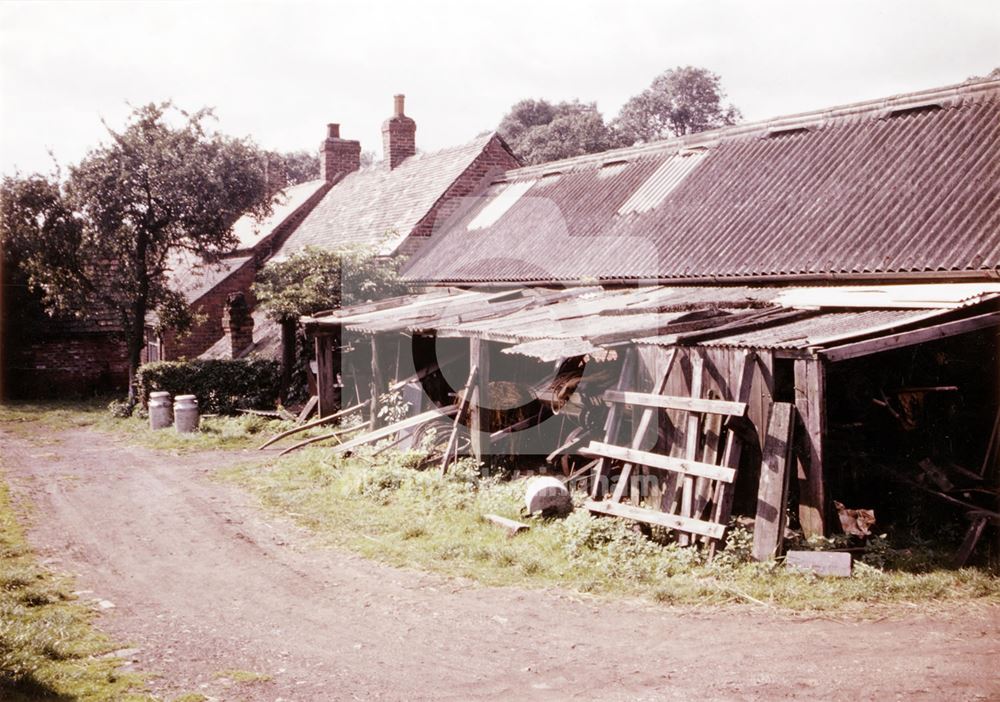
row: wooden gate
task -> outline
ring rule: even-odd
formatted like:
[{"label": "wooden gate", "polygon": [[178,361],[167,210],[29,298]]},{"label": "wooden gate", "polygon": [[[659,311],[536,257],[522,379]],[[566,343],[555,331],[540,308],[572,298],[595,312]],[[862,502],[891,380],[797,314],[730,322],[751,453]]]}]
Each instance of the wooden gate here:
[{"label": "wooden gate", "polygon": [[[677,356],[677,348],[670,351],[665,371],[651,393],[626,391],[635,358],[625,359],[617,388],[605,392],[604,400],[610,404],[604,442],[593,442],[580,453],[599,459],[594,469],[591,497],[586,506],[591,512],[625,518],[661,526],[678,531],[678,542],[685,545],[701,541],[707,543],[712,554],[724,537],[731,510],[734,484],[742,450],[741,436],[749,423],[747,413],[755,356],[749,351],[744,357],[735,401],[702,398],[703,360],[696,350],[692,355],[691,395],[687,397],[662,395]],[[643,439],[660,410],[675,410],[686,419],[684,458],[641,450]],[[633,484],[637,465],[660,477],[661,492],[660,509],[641,505],[642,496]],[[634,427],[632,439],[623,445],[618,442],[623,411],[627,406],[642,407],[642,414]],[[612,467],[621,466],[612,495],[605,495]],[[622,501],[629,491],[632,505]]]}]

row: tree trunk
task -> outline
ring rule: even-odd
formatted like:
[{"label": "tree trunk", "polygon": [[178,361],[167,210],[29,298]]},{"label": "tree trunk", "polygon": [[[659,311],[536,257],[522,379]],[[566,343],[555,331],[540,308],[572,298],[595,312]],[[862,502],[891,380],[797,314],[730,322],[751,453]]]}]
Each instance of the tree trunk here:
[{"label": "tree trunk", "polygon": [[284,405],[288,397],[296,355],[296,343],[297,319],[281,321],[281,373],[279,393],[279,401]]}]

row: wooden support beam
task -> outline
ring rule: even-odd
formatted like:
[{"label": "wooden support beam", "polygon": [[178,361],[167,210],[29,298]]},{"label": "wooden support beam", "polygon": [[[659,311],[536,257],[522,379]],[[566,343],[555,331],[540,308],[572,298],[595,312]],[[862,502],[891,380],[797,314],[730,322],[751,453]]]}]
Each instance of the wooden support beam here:
[{"label": "wooden support beam", "polygon": [[803,431],[796,442],[800,449],[798,458],[799,500],[799,519],[805,536],[824,536],[826,531],[826,505],[824,468],[825,402],[825,369],[820,360],[795,360],[794,368],[795,405],[802,423]]},{"label": "wooden support beam", "polygon": [[735,475],[735,470],[731,468],[644,451],[598,442],[591,442],[589,446],[580,450],[580,454],[589,457],[607,458],[674,472],[689,476],[703,477],[712,480],[721,480],[725,482],[733,482]]},{"label": "wooden support beam", "polygon": [[[610,462],[602,458],[597,461],[594,470],[591,488],[591,497],[596,500],[603,497],[606,485]],[[623,360],[616,388],[621,391],[632,383],[634,369],[637,362],[637,352],[634,347],[628,349]],[[611,443],[616,442],[620,427],[623,407],[616,403],[610,406],[605,423],[605,442]]]},{"label": "wooden support beam", "polygon": [[339,410],[341,402],[341,389],[338,379],[341,369],[341,337],[342,329],[338,326],[333,326],[324,329],[323,333],[317,333],[314,340],[317,365],[317,393],[319,404],[318,412],[321,417],[330,416]]},{"label": "wooden support beam", "polygon": [[875,353],[917,344],[966,333],[994,326],[1000,325],[1000,312],[992,312],[960,320],[936,325],[924,329],[920,329],[864,341],[847,344],[830,349],[819,351],[819,355],[831,362],[835,362]]},{"label": "wooden support beam", "polygon": [[607,390],[603,395],[604,401],[656,408],[742,417],[747,414],[747,403],[718,400],[661,395],[653,393],[646,393],[611,390]]},{"label": "wooden support beam", "polygon": [[491,449],[489,436],[490,430],[490,404],[489,389],[490,363],[489,343],[477,338],[470,338],[470,366],[476,366],[478,371],[474,384],[474,397],[471,402],[470,411],[470,427],[471,449],[473,454],[478,461],[482,461]]},{"label": "wooden support beam", "polygon": [[754,525],[752,554],[756,561],[765,561],[780,555],[784,532],[789,477],[793,454],[792,450],[795,421],[795,407],[790,403],[778,402],[773,404],[762,451],[762,459],[755,520]]},{"label": "wooden support beam", "polygon": [[371,341],[371,373],[370,396],[371,401],[370,406],[370,425],[373,431],[381,424],[378,415],[380,407],[379,397],[387,390],[383,377],[380,365],[379,353],[380,345],[377,341],[377,336],[372,334]]},{"label": "wooden support beam", "polygon": [[658,511],[607,501],[603,502],[589,501],[585,505],[588,510],[592,512],[631,519],[637,521],[658,525],[690,534],[696,534],[715,539],[723,538],[725,527],[722,525]]}]

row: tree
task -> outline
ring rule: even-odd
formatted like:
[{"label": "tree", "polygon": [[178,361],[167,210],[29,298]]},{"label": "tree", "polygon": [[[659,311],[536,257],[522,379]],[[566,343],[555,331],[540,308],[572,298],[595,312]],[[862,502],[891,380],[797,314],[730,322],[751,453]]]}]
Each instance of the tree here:
[{"label": "tree", "polygon": [[79,165],[71,167],[66,181],[40,176],[4,178],[0,238],[21,252],[21,266],[31,285],[41,290],[47,311],[82,316],[97,307],[115,312],[128,353],[131,402],[135,399],[135,376],[145,339],[146,313],[157,312],[161,327],[183,327],[187,307],[181,295],[169,287],[167,278],[168,256],[172,251],[187,250],[210,260],[238,244],[231,225],[245,213],[260,218],[270,213],[271,201],[265,170],[266,156],[248,140],[223,136],[206,128],[210,110],[185,113],[168,102],[135,108],[124,131],[118,132],[107,126],[111,142],[89,152]]},{"label": "tree", "polygon": [[520,158],[527,164],[534,164],[591,153],[603,151],[618,145],[616,135],[608,128],[594,103],[564,102],[553,104],[545,100],[528,99],[515,104],[501,122],[497,130]]},{"label": "tree", "polygon": [[742,116],[739,110],[731,104],[723,105],[726,95],[722,89],[719,76],[705,69],[687,66],[667,70],[655,78],[649,88],[628,100],[623,106],[613,125],[627,143],[648,142],[670,137],[694,133],[718,127],[735,124]]},{"label": "tree", "polygon": [[290,387],[294,375],[303,375],[303,382],[296,381],[297,386],[304,386],[304,368],[309,355],[296,323],[301,316],[401,294],[407,289],[398,276],[398,261],[377,255],[375,248],[361,246],[332,251],[315,247],[308,247],[284,260],[269,262],[258,274],[254,287],[255,297],[270,318],[282,325],[282,392]]},{"label": "tree", "polygon": [[317,154],[302,150],[293,152],[282,153],[278,152],[267,152],[268,179],[272,190],[276,192],[286,187],[318,179],[320,175],[320,162]]}]

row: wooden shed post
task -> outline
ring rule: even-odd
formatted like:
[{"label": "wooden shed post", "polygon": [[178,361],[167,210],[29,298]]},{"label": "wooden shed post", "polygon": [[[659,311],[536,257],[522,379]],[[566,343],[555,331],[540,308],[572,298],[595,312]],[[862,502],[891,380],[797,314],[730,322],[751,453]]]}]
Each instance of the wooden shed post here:
[{"label": "wooden shed post", "polygon": [[472,390],[472,401],[470,409],[470,425],[471,447],[473,454],[477,460],[482,461],[485,454],[489,453],[490,412],[489,405],[489,343],[474,337],[470,340],[470,367],[477,366],[478,372]]},{"label": "wooden shed post", "polygon": [[377,341],[377,337],[373,334],[371,338],[371,373],[370,396],[371,400],[370,407],[370,425],[373,430],[379,426],[379,422],[378,413],[380,409],[379,397],[387,389],[384,382],[379,361],[379,350],[380,346]]},{"label": "wooden shed post", "polygon": [[314,340],[317,365],[317,394],[319,403],[318,416],[323,417],[333,414],[340,408],[341,398],[341,390],[338,380],[341,369],[341,329],[339,325],[332,329],[317,332]]},{"label": "wooden shed post", "polygon": [[802,423],[803,431],[799,433],[798,477],[799,481],[799,519],[805,536],[824,535],[826,530],[825,519],[826,497],[825,492],[823,443],[825,432],[825,369],[820,360],[812,359],[796,359],[794,366],[795,405]]}]

